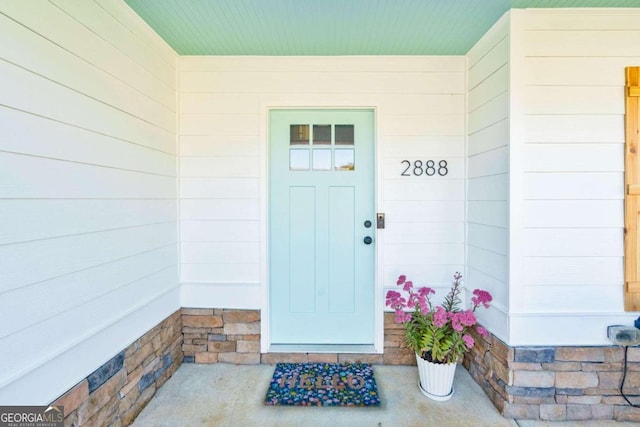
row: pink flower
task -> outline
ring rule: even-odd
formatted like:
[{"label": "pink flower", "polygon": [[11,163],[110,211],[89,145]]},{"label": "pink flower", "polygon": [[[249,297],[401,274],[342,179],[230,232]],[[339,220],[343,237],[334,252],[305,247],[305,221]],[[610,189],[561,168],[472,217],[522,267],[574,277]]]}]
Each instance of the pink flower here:
[{"label": "pink flower", "polygon": [[398,303],[401,298],[401,294],[398,292],[391,290],[389,290],[386,295],[386,306],[389,306],[395,308],[398,304]]},{"label": "pink flower", "polygon": [[435,293],[434,289],[424,286],[417,289],[412,281],[408,281],[406,275],[400,275],[397,280],[398,291],[388,291],[386,295],[386,303],[395,313],[395,322],[405,324],[407,336],[407,342],[410,346],[417,347],[416,352],[420,350],[420,345],[424,342],[430,342],[441,351],[447,351],[442,360],[453,361],[457,360],[476,344],[474,338],[467,333],[469,329],[475,327],[480,336],[486,337],[490,334],[485,328],[478,326],[475,311],[480,305],[488,309],[493,296],[488,292],[480,289],[475,289],[472,296],[473,308],[461,311],[460,307],[461,302],[461,290],[462,277],[461,273],[456,273],[449,293],[442,304],[438,306],[432,305],[430,295]]},{"label": "pink flower", "polygon": [[472,326],[476,324],[477,320],[475,315],[471,310],[467,310],[459,313],[458,317],[461,324],[465,326]]},{"label": "pink flower", "polygon": [[401,295],[399,292],[391,290],[389,290],[386,295],[386,298],[389,299],[395,299],[401,296]]},{"label": "pink flower", "polygon": [[428,304],[425,303],[427,302],[421,302],[420,305],[420,309],[421,313],[425,315],[429,313],[429,308]]},{"label": "pink flower", "polygon": [[405,307],[406,303],[406,299],[402,297],[400,293],[393,291],[388,291],[386,298],[386,305],[396,310],[399,310]]},{"label": "pink flower", "polygon": [[422,287],[418,289],[418,294],[423,297],[427,298],[430,294],[435,294],[435,291],[432,289],[428,287]]},{"label": "pink flower", "polygon": [[414,308],[416,305],[415,296],[414,294],[410,294],[407,304],[407,307],[410,308]]},{"label": "pink flower", "polygon": [[397,309],[395,313],[395,322],[398,323],[405,323],[411,320],[411,315],[412,314],[403,312],[401,309]]},{"label": "pink flower", "polygon": [[458,332],[462,332],[464,328],[462,324],[461,325],[460,313],[450,313],[451,324],[453,329]]},{"label": "pink flower", "polygon": [[472,297],[472,301],[474,305],[474,309],[475,308],[479,306],[482,305],[486,308],[489,308],[489,304],[492,300],[492,297],[490,293],[486,291],[480,289],[476,289],[473,291],[474,297]]},{"label": "pink flower", "polygon": [[474,346],[474,340],[471,336],[467,335],[463,335],[462,339],[464,342],[467,348],[470,349]]},{"label": "pink flower", "polygon": [[448,320],[448,316],[446,311],[440,306],[438,306],[435,313],[433,315],[433,323],[436,327],[440,328],[446,324]]}]

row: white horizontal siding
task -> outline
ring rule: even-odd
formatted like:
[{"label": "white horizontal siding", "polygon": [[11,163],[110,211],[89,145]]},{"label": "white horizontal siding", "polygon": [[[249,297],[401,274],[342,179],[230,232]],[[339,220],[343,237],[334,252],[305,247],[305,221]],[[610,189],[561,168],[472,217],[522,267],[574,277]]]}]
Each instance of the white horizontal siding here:
[{"label": "white horizontal siding", "polygon": [[[460,242],[455,244],[389,244],[385,245],[385,256],[384,260],[385,264],[397,265],[406,264],[459,264],[463,263],[464,257],[464,245]],[[414,278],[417,280],[422,280],[421,278]],[[430,280],[426,277],[424,280]]]},{"label": "white horizontal siding", "polygon": [[[267,246],[261,237],[261,230],[266,229],[264,208],[269,205],[260,189],[266,186],[267,115],[268,107],[376,108],[376,148],[378,176],[377,211],[386,213],[386,229],[377,232],[379,291],[394,285],[398,272],[416,273],[415,279],[448,284],[453,273],[462,267],[464,260],[465,98],[465,59],[461,57],[180,57],[180,97],[181,209],[183,305],[205,306],[214,302],[227,304],[221,306],[260,308],[262,303],[259,299],[245,300],[245,291],[255,285],[262,286],[265,278],[257,269],[269,259],[261,249]],[[401,176],[404,161],[447,160],[449,173],[445,176]]]},{"label": "white horizontal siding", "polygon": [[393,135],[388,139],[393,143],[384,145],[384,155],[391,155],[401,153],[407,158],[415,158],[424,154],[427,149],[430,156],[434,157],[464,157],[464,135]]},{"label": "white horizontal siding", "polygon": [[467,201],[505,201],[506,196],[504,195],[508,194],[508,180],[509,176],[505,174],[498,175],[493,175],[482,177],[478,177],[467,180]]},{"label": "white horizontal siding", "polygon": [[[32,320],[33,325],[25,324],[19,324],[15,322],[3,324],[0,328],[0,337],[6,337],[24,329],[32,327],[53,317],[75,309],[79,306],[95,300],[100,301],[104,296],[117,291],[126,286],[134,286],[137,282],[165,271],[175,265],[176,250],[174,245],[121,258],[76,272],[37,282],[30,286],[17,288],[6,293],[7,298],[3,299],[0,305],[4,313],[15,318],[26,316]],[[14,305],[10,303],[18,299],[30,301],[29,305],[21,306]],[[78,298],[72,299],[68,298],[69,294],[77,294]]]},{"label": "white horizontal siding", "polygon": [[[184,114],[260,114],[259,107],[261,97],[260,93],[197,93],[190,92],[181,94],[180,103],[180,111]],[[434,115],[457,114],[464,108],[465,96],[458,91],[454,93],[441,94],[423,93],[394,93],[386,94],[385,109],[396,114],[429,114]],[[337,98],[343,101],[348,101],[351,95],[345,94],[320,94],[319,96],[327,98]],[[305,94],[297,93],[287,94],[274,94],[274,96],[285,96],[289,99],[296,99],[303,102]],[[363,99],[375,100],[376,94],[363,94]]]},{"label": "white horizontal siding", "polygon": [[238,70],[258,72],[279,72],[295,70],[314,72],[336,71],[336,70],[360,73],[380,72],[395,72],[399,73],[412,72],[461,72],[461,58],[456,56],[425,56],[409,58],[405,56],[351,56],[329,57],[316,56],[310,57],[281,57],[274,61],[269,58],[253,56],[231,56],[222,58],[214,56],[180,56],[180,70],[185,71],[197,71],[234,72]]},{"label": "white horizontal siding", "polygon": [[[48,79],[79,92],[89,93],[98,100],[117,109],[125,111],[144,120],[171,131],[175,131],[175,109],[164,105],[158,101],[147,96],[141,96],[130,85],[115,79],[106,72],[96,73],[95,66],[85,60],[62,48],[54,49],[49,48],[50,41],[7,17],[3,14],[0,18],[0,31],[11,34],[15,43],[3,43],[0,49],[0,54],[3,60],[30,70],[38,70],[39,74]],[[24,55],[24,51],[43,52],[43,55]],[[76,79],[79,74],[87,77],[83,79]],[[81,2],[66,2],[67,5],[76,4]],[[86,2],[87,6],[93,2]],[[168,71],[170,67],[165,66]]]},{"label": "white horizontal siding", "polygon": [[[0,199],[0,223],[4,225],[0,230],[0,245],[61,237],[150,225],[175,224],[177,217],[175,201],[166,199],[126,199],[117,201],[101,199],[18,199],[12,200]],[[24,224],[30,224],[25,230]],[[121,215],[124,210],[128,215]]]},{"label": "white horizontal siding", "polygon": [[[62,122],[51,120],[42,120],[40,116],[6,107],[0,107],[0,125],[3,130],[3,137],[0,141],[0,147],[3,151],[30,155],[50,159],[55,159],[160,175],[176,176],[175,155],[171,153],[176,148],[170,148],[166,152],[161,150],[162,147],[149,147],[109,135],[98,133]],[[41,142],[50,139],[54,140],[46,145]]]},{"label": "white horizontal siding", "polygon": [[183,199],[202,198],[255,199],[259,196],[259,178],[237,178],[215,177],[183,177],[180,181],[180,189]]},{"label": "white horizontal siding", "polygon": [[[523,124],[522,178],[523,186],[522,250],[523,280],[513,287],[513,325],[511,339],[520,344],[580,344],[585,345],[606,344],[606,327],[616,315],[630,319],[638,315],[624,314],[623,301],[624,67],[640,63],[640,14],[637,9],[547,10],[530,9],[522,13],[522,27],[515,30],[522,43],[518,59],[523,65],[514,82],[523,95],[519,118]],[[543,334],[533,333],[552,320],[557,323]],[[576,335],[568,337],[568,327]]]},{"label": "white horizontal siding", "polygon": [[252,199],[226,199],[222,198],[208,199],[192,198],[194,199],[182,199],[180,209],[180,218],[183,220],[247,220],[254,221],[259,219],[260,208],[258,200]]},{"label": "white horizontal siding", "polygon": [[[211,276],[206,274],[206,281],[186,282],[183,281],[180,290],[180,298],[184,306],[191,307],[222,307],[234,309],[254,309],[260,306],[262,302],[260,297],[261,291],[259,283],[230,283],[210,282]],[[217,270],[218,265],[211,266]],[[239,299],[238,295],[245,296]],[[182,276],[183,280],[186,276]]]},{"label": "white horizontal siding", "polygon": [[[403,201],[420,200],[425,201],[429,200],[440,201],[446,201],[461,200],[464,195],[464,179],[433,179],[425,177],[422,181],[416,180],[394,179],[385,180],[384,187],[385,199],[389,201]],[[391,178],[396,178],[399,172],[396,170]]]},{"label": "white horizontal siding", "polygon": [[29,71],[11,63],[2,61],[0,65],[0,72],[4,77],[0,82],[0,90],[3,94],[3,105],[15,109],[46,117],[51,120],[63,122],[69,125],[90,130],[97,133],[104,134],[133,143],[168,152],[174,153],[172,132],[102,102],[97,102],[88,94],[73,90],[42,77],[37,73]]},{"label": "white horizontal siding", "polygon": [[218,283],[228,283],[255,284],[259,283],[260,263],[226,263],[222,259],[221,262],[191,263],[183,263],[181,267],[181,276],[185,283],[207,283],[211,282]]},{"label": "white horizontal siding", "polygon": [[4,291],[34,284],[48,278],[72,273],[79,270],[158,248],[176,244],[176,240],[171,231],[175,224],[168,223],[157,225],[149,225],[98,232],[87,233],[73,236],[39,240],[4,246],[0,250],[5,261],[0,269],[3,279],[0,290]]},{"label": "white horizontal siding", "polygon": [[495,226],[484,224],[469,222],[467,225],[467,240],[469,245],[481,249],[487,250],[496,253],[496,254],[507,255],[508,241],[508,230],[503,227]]},{"label": "white horizontal siding", "polygon": [[[173,198],[175,194],[175,176],[152,174],[140,171],[98,166],[85,163],[78,163],[64,159],[56,160],[18,153],[0,152],[0,176],[3,182],[12,183],[0,188],[0,195],[7,198],[130,198],[138,199]],[[39,172],[35,174],[24,173],[31,170]],[[14,176],[21,176],[20,180],[13,180]],[[88,187],[89,182],[94,184]]]},{"label": "white horizontal siding", "polygon": [[228,135],[220,136],[212,135],[196,136],[182,135],[180,139],[180,156],[233,156],[254,155],[259,149],[259,135],[252,136],[242,135]]},{"label": "white horizontal siding", "polygon": [[464,134],[464,114],[450,115],[388,115],[389,121],[379,124],[381,134],[387,138],[398,136],[421,136],[425,135],[432,136],[460,136]]},{"label": "white horizontal siding", "polygon": [[[563,346],[594,346],[611,345],[606,338],[606,325],[633,324],[633,319],[621,312],[601,312],[596,310],[581,312],[558,309],[554,312],[543,311],[531,313],[527,312],[521,313],[512,313],[510,326],[514,333],[511,346],[549,346],[551,342]],[[601,289],[593,289],[585,288],[585,291],[592,291],[595,295],[606,290]],[[615,288],[608,288],[608,292],[616,293]],[[623,304],[621,295],[617,305]],[[622,288],[617,289],[622,296]],[[572,300],[572,296],[566,298]]]},{"label": "white horizontal siding", "polygon": [[523,204],[525,208],[524,223],[525,228],[580,228],[623,227],[623,200],[592,200],[543,200],[527,201]]},{"label": "white horizontal siding", "polygon": [[[171,79],[171,74],[175,68],[175,54],[156,35],[151,43],[145,39],[143,48],[139,48],[134,56],[128,56],[130,49],[138,44],[139,37],[131,36],[130,26],[121,28],[115,32],[97,31],[92,17],[88,22],[86,12],[77,16],[75,11],[69,12],[59,6],[63,3],[44,2],[36,7],[28,2],[3,2],[2,13],[50,41],[54,46],[50,46],[46,49],[56,51],[61,48],[95,66],[97,74],[108,73],[116,80],[128,84],[132,89],[160,102],[170,109],[176,109],[175,76]],[[120,7],[120,12],[116,6],[107,6],[119,14],[133,14],[127,6]],[[155,62],[157,54],[163,57],[162,64],[157,63],[153,69],[147,70],[150,59]],[[100,4],[86,6],[94,9],[88,16],[100,14],[100,9],[105,10]],[[104,16],[107,21],[113,21],[114,26],[123,21],[112,17]],[[135,19],[139,22],[133,26],[143,26],[148,28],[139,18]],[[47,52],[41,53],[46,56],[51,54]],[[124,36],[126,43],[121,41]],[[37,70],[43,73],[46,70]],[[103,0],[102,4],[108,3]],[[95,77],[86,76],[90,79]]]},{"label": "white horizontal siding", "polygon": [[[365,79],[354,79],[355,75],[364,76],[363,72],[321,71],[303,70],[305,79],[300,79],[299,72],[290,70],[273,72],[268,71],[252,72],[237,70],[230,72],[219,71],[213,72],[182,71],[179,90],[184,93],[192,92],[201,93],[315,93],[362,93],[366,94],[403,93],[413,94],[417,93],[442,94],[461,93],[464,88],[464,73],[460,71],[456,72],[390,72],[380,71],[367,73]],[[236,85],[238,81],[244,82],[241,86]],[[300,69],[300,63],[296,68]]]},{"label": "white horizontal siding", "polygon": [[181,256],[183,261],[189,261],[195,263],[243,264],[255,262],[259,255],[259,244],[256,242],[182,242]]},{"label": "white horizontal siding", "polygon": [[567,115],[538,114],[540,115],[527,115],[523,117],[524,123],[524,141],[535,143],[624,143],[624,122],[623,115],[587,115],[581,114]]},{"label": "white horizontal siding", "polygon": [[624,146],[620,144],[559,144],[528,144],[524,150],[524,166],[526,171],[532,172],[624,172]]},{"label": "white horizontal siding", "polygon": [[[524,38],[527,48],[527,56],[591,57],[597,56],[602,58],[615,57],[640,57],[640,45],[634,42],[638,37],[637,27],[629,30],[619,30],[614,27],[607,29],[586,29],[556,30],[550,29],[525,31]],[[608,19],[607,15],[602,15],[603,25]],[[557,42],[562,39],[562,43]],[[611,22],[612,26],[616,24]]]},{"label": "white horizontal siding", "polygon": [[477,201],[468,201],[467,205],[468,209],[467,216],[468,223],[482,224],[497,227],[508,228],[508,204],[506,201],[486,200],[484,201],[481,200]]},{"label": "white horizontal siding", "polygon": [[524,199],[537,199],[584,200],[604,200],[608,199],[619,200],[624,197],[624,177],[622,172],[580,172],[566,173],[562,172],[526,173],[524,178],[525,186]]},{"label": "white horizontal siding", "polygon": [[524,93],[525,114],[564,115],[568,114],[593,115],[617,115],[624,114],[624,105],[619,102],[624,96],[624,85],[598,86],[571,86],[549,85],[526,86]]},{"label": "white horizontal siding", "polygon": [[[605,90],[609,91],[613,88],[621,88],[625,83],[624,75],[619,75],[619,70],[631,63],[640,63],[639,58],[619,57],[607,58],[605,62],[599,57],[588,56],[582,57],[524,57],[526,66],[521,77],[526,81],[535,81],[538,85],[554,87],[561,90],[571,90],[571,87],[576,86],[584,90]],[[553,67],[553,73],[546,72]],[[596,103],[590,107],[598,107]],[[599,89],[600,85],[605,88]]]},{"label": "white horizontal siding", "polygon": [[467,192],[466,215],[467,227],[466,254],[467,288],[484,288],[493,294],[495,308],[494,313],[480,313],[481,322],[502,339],[507,339],[508,323],[508,293],[509,205],[509,163],[510,67],[509,60],[510,38],[510,17],[507,13],[484,35],[468,53],[467,158]]},{"label": "white horizontal siding", "polygon": [[247,178],[251,177],[256,178],[259,176],[259,156],[203,156],[199,157],[193,156],[188,157],[182,156],[180,162],[181,175],[187,178],[194,177],[202,177]]},{"label": "white horizontal siding", "polygon": [[433,243],[437,244],[446,243],[456,243],[464,240],[464,231],[458,222],[423,222],[417,221],[405,222],[387,221],[385,232],[385,244],[408,244]]},{"label": "white horizontal siding", "polygon": [[0,401],[4,404],[48,404],[179,307],[177,234],[176,95],[176,55],[122,2],[53,2],[3,2],[0,8],[0,126],[4,132],[0,142],[0,229],[0,347]]},{"label": "white horizontal siding", "polygon": [[[548,285],[541,289],[540,287],[526,287],[523,296],[527,300],[528,310],[537,313],[550,313],[554,314],[559,313],[568,314],[576,311],[576,307],[580,307],[579,313],[607,313],[614,312],[617,306],[623,303],[623,293],[617,292],[622,290],[620,286],[616,284],[610,284],[606,285],[577,285],[573,286],[567,285],[558,286]],[[601,332],[606,332],[606,325],[602,325]],[[597,298],[592,297],[597,294]]]},{"label": "white horizontal siding", "polygon": [[615,228],[569,228],[564,229],[527,229],[524,234],[528,243],[525,252],[526,256],[554,257],[559,256],[566,256],[587,257],[602,256],[619,257],[623,255],[623,235],[622,230]]},{"label": "white horizontal siding", "polygon": [[615,256],[596,257],[580,255],[575,256],[546,256],[542,257],[528,256],[525,260],[524,268],[526,286],[545,286],[549,285],[560,286],[603,285],[618,284],[623,281],[623,258]]}]

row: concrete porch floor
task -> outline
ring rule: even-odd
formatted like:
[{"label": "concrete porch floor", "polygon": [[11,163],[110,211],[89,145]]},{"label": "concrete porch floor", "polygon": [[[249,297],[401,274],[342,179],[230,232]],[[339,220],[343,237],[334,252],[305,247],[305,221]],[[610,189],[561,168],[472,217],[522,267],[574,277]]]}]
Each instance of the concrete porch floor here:
[{"label": "concrete porch floor", "polygon": [[609,421],[567,422],[548,422],[504,419],[497,411],[488,398],[463,367],[458,367],[454,384],[455,393],[451,400],[444,402],[433,402],[422,395],[417,388],[418,377],[417,368],[413,366],[394,366],[374,365],[375,377],[383,404],[377,408],[339,407],[320,408],[316,407],[284,407],[264,406],[262,402],[274,369],[274,365],[235,365],[220,363],[211,365],[183,364],[177,371],[162,387],[133,423],[134,427],[190,426],[332,426],[368,427],[437,426],[512,427],[569,426],[609,427],[638,424]]}]

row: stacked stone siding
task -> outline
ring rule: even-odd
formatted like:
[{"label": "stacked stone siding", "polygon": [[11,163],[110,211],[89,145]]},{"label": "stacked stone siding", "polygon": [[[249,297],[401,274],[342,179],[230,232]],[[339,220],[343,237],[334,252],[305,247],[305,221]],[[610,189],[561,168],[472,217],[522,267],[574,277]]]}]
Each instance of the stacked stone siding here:
[{"label": "stacked stone siding", "polygon": [[182,335],[181,312],[177,311],[119,353],[55,401],[53,405],[63,405],[65,413],[65,426],[128,426],[155,394],[157,390],[175,371],[182,362]]},{"label": "stacked stone siding", "polygon": [[406,340],[406,334],[404,325],[395,322],[395,314],[387,312],[384,315],[384,349],[383,360],[385,365],[416,365],[415,353],[407,347]]},{"label": "stacked stone siding", "polygon": [[[65,426],[104,425],[117,426],[130,424],[136,416],[183,361],[199,363],[270,364],[281,362],[365,363],[395,365],[415,365],[415,354],[406,347],[404,326],[395,323],[393,313],[384,313],[384,354],[320,353],[260,353],[260,310],[200,309],[184,308],[170,316],[126,348],[54,402],[65,407]],[[476,345],[464,358],[464,366],[483,389],[503,416],[508,418],[553,421],[593,420],[640,421],[640,409],[627,404],[619,392],[623,368],[623,349],[618,347],[510,347],[491,334],[485,338],[474,334]],[[625,392],[633,402],[640,404],[640,348],[629,348]]]},{"label": "stacked stone siding", "polygon": [[206,363],[226,362],[240,364],[271,364],[280,362],[301,363],[307,362],[336,363],[358,362],[376,364],[397,364],[415,365],[415,356],[406,346],[404,339],[404,330],[402,325],[394,323],[393,313],[385,313],[385,342],[384,354],[322,353],[260,353],[260,310],[207,309],[183,308],[183,324],[184,340],[182,348],[185,362]]},{"label": "stacked stone siding", "polygon": [[238,364],[260,364],[260,311],[254,310],[202,309],[182,308],[184,337],[183,348],[185,362],[208,363],[215,363],[222,362]]},{"label": "stacked stone siding", "polygon": [[[619,388],[623,370],[623,349],[619,347],[510,347],[491,334],[487,339],[475,335],[476,345],[464,360],[464,364],[477,383],[481,385],[503,416],[510,418],[552,421],[594,420],[640,421],[640,409],[628,405],[620,394]],[[624,390],[633,402],[640,403],[640,348],[628,348],[628,372]]]}]

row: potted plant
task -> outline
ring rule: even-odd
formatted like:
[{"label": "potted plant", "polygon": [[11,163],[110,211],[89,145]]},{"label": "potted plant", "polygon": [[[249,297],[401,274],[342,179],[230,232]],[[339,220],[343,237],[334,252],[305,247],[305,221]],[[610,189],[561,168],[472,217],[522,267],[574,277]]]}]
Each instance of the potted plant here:
[{"label": "potted plant", "polygon": [[386,295],[386,305],[395,310],[395,322],[405,324],[407,346],[415,352],[420,375],[419,386],[423,394],[434,400],[449,400],[453,394],[453,379],[458,361],[474,346],[474,340],[469,333],[473,327],[481,336],[487,336],[488,332],[478,324],[474,312],[479,307],[489,308],[492,297],[489,292],[479,289],[473,290],[472,309],[460,309],[461,299],[460,300],[462,274],[455,272],[452,287],[441,305],[434,307],[431,302],[431,295],[436,294],[433,289],[426,287],[415,289],[412,282],[407,280],[405,275],[398,276],[397,286],[401,287],[403,292],[389,290]]}]

